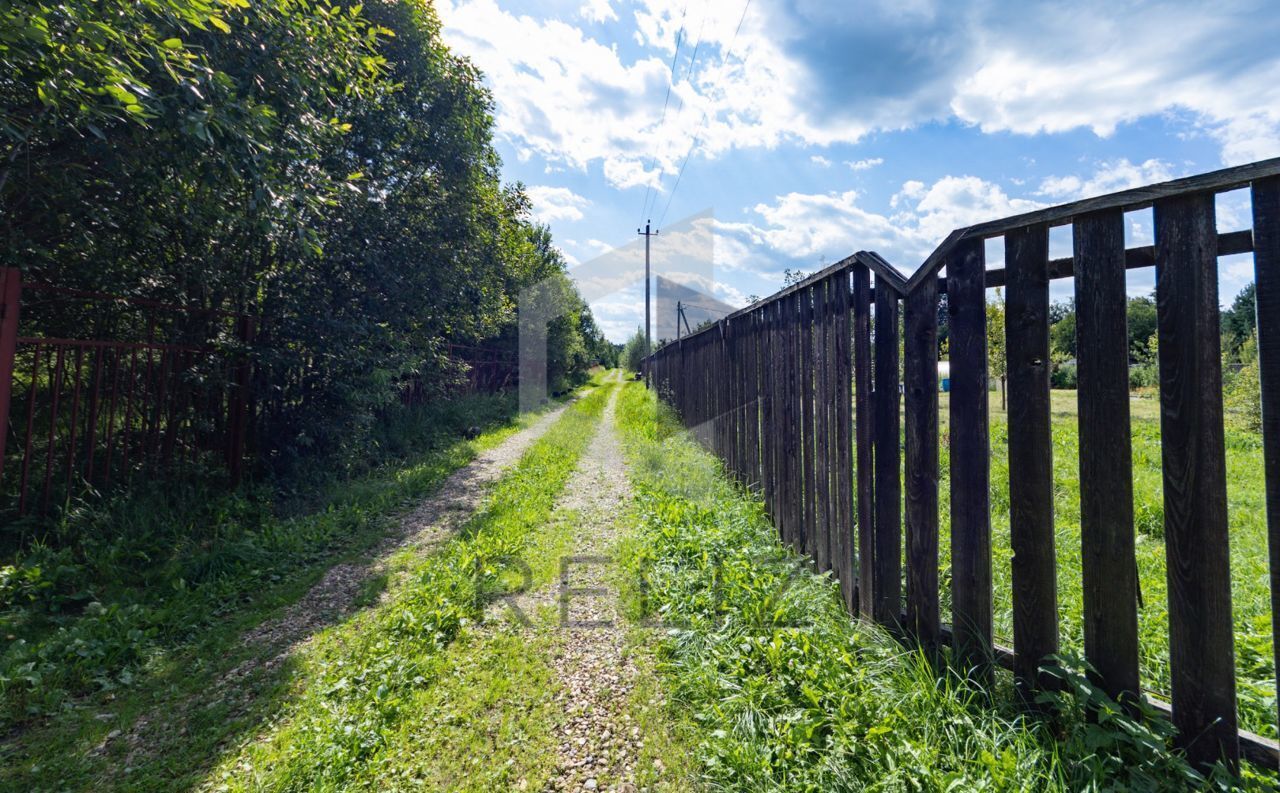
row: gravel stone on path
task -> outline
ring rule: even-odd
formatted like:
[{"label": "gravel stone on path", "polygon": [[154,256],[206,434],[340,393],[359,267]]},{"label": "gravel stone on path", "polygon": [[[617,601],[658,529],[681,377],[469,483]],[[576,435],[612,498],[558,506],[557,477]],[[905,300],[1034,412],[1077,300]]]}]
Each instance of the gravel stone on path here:
[{"label": "gravel stone on path", "polygon": [[91,754],[103,754],[115,741],[124,741],[127,749],[125,768],[163,743],[158,736],[180,730],[193,708],[230,700],[232,716],[248,707],[250,693],[241,683],[258,670],[273,670],[295,653],[315,634],[352,613],[365,582],[385,571],[393,554],[409,546],[427,552],[448,539],[478,507],[489,488],[550,428],[568,406],[564,404],[550,410],[491,449],[480,452],[474,460],[448,476],[437,492],[414,507],[367,555],[368,562],[335,564],[301,599],[286,607],[280,615],[265,621],[244,634],[242,643],[269,651],[246,660],[220,677],[197,702],[167,703],[162,711],[150,711],[139,716],[123,734],[115,730],[101,743],[89,750]]}]

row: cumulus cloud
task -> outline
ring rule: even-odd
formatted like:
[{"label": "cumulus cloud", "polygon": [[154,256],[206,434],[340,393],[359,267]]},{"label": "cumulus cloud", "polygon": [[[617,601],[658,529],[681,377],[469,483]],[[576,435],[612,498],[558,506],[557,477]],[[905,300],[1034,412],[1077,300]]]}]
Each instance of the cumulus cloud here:
[{"label": "cumulus cloud", "polygon": [[1072,200],[1091,197],[1168,180],[1174,178],[1170,164],[1157,159],[1149,159],[1139,164],[1135,164],[1123,158],[1118,160],[1099,163],[1091,176],[1070,175],[1049,177],[1043,180],[1037,194],[1060,200]]},{"label": "cumulus cloud", "polygon": [[[976,6],[927,0],[862,0],[842,5],[793,0],[751,5],[744,17],[739,2],[706,2],[698,12],[682,0],[640,0],[633,16],[639,53],[628,55],[569,23],[506,12],[493,0],[441,0],[445,41],[480,65],[494,91],[500,130],[521,157],[537,155],[554,164],[581,170],[599,163],[609,183],[618,188],[654,186],[661,175],[675,173],[695,133],[702,131],[694,156],[717,157],[732,149],[855,143],[872,131],[905,129],[933,121],[959,121],[989,132],[1054,133],[1083,128],[1105,137],[1122,124],[1165,112],[1218,143],[1223,162],[1233,163],[1280,154],[1280,61],[1275,46],[1280,20],[1265,0],[1228,0],[1210,5],[1185,0],[1163,4],[1095,0],[1071,5],[994,2]],[[578,13],[587,23],[618,19],[610,0],[587,0]],[[671,113],[659,114],[669,87]]]},{"label": "cumulus cloud", "polygon": [[820,155],[813,155],[809,158],[811,162],[823,168],[828,168],[832,166],[832,161]]},{"label": "cumulus cloud", "polygon": [[591,22],[597,23],[601,23],[618,19],[617,15],[612,6],[610,0],[586,0],[579,10],[579,16]]},{"label": "cumulus cloud", "polygon": [[810,194],[792,192],[775,198],[773,202],[757,204],[752,211],[764,222],[756,223],[721,224],[720,231],[738,239],[742,245],[759,245],[783,258],[835,261],[862,249],[876,250],[906,273],[913,272],[918,265],[953,229],[1036,209],[1044,205],[1034,200],[1009,196],[1000,186],[973,176],[945,176],[928,185],[918,181],[908,181],[893,199],[894,214],[888,215],[860,206],[857,191]]},{"label": "cumulus cloud", "polygon": [[525,189],[531,202],[534,216],[541,222],[548,223],[558,220],[577,221],[584,217],[582,210],[590,205],[590,201],[567,188],[550,186],[532,186]]},{"label": "cumulus cloud", "polygon": [[438,7],[444,25],[443,38],[457,53],[468,56],[483,72],[495,95],[498,135],[507,140],[522,158],[536,154],[552,164],[583,171],[592,163],[605,163],[606,177],[618,187],[643,186],[651,181],[644,168],[655,106],[661,106],[670,68],[659,53],[623,64],[616,49],[588,36],[581,28],[558,20],[541,20],[504,11],[494,0],[443,0]]}]

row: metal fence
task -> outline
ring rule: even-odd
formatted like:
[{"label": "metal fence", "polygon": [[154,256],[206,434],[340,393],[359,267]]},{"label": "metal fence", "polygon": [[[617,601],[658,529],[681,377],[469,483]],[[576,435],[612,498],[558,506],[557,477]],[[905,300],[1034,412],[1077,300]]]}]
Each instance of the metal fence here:
[{"label": "metal fence", "polygon": [[[863,251],[656,352],[646,362],[656,387],[739,481],[759,491],[782,539],[836,575],[850,610],[928,646],[952,644],[955,661],[981,678],[997,663],[1013,670],[1019,689],[1029,693],[1050,683],[1039,676],[1042,660],[1059,649],[1050,405],[1049,286],[1052,279],[1073,278],[1076,293],[1084,646],[1101,686],[1123,703],[1139,693],[1138,605],[1129,406],[1126,269],[1156,268],[1171,687],[1171,713],[1181,744],[1194,762],[1247,757],[1275,768],[1280,760],[1276,742],[1238,730],[1228,536],[1217,258],[1252,251],[1255,264],[1274,639],[1280,632],[1280,163],[1276,159],[1059,206],[954,231],[908,280],[877,254]],[[1012,551],[1013,648],[996,645],[993,618],[986,289],[1006,289],[1010,526]],[[943,292],[949,321],[950,623],[943,623],[939,587],[939,480],[938,315]],[[1253,229],[1223,235],[1215,230],[1215,195],[1238,188],[1251,190]],[[1152,208],[1155,245],[1126,249],[1124,212]],[[1070,225],[1074,255],[1050,260],[1049,228]],[[984,247],[990,238],[1004,239],[1004,268],[987,269]]]},{"label": "metal fence", "polygon": [[7,419],[0,441],[0,511],[18,515],[42,512],[88,491],[101,491],[157,469],[173,472],[190,463],[222,465],[233,484],[241,478],[246,454],[251,370],[248,353],[257,322],[251,316],[33,283],[23,283],[16,268],[0,272],[3,283],[0,326],[0,415]]}]

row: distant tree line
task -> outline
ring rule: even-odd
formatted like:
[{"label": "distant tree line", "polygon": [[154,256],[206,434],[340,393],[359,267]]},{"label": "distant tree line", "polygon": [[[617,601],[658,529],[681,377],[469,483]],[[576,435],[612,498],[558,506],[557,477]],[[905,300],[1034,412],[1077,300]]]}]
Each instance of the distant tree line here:
[{"label": "distant tree line", "polygon": [[[1261,420],[1257,346],[1255,285],[1251,282],[1235,297],[1231,307],[1221,312],[1221,343],[1225,403],[1233,417],[1251,429],[1260,430]],[[1131,389],[1159,388],[1157,307],[1154,296],[1129,297],[1126,310]],[[1052,383],[1055,388],[1072,389],[1076,388],[1076,367],[1077,337],[1075,300],[1053,302],[1049,310]],[[1007,366],[1005,343],[1005,309],[1001,290],[997,289],[987,305],[988,349],[989,374],[1003,392]],[[948,356],[949,338],[946,297],[944,292],[939,303],[939,351],[942,359]]]},{"label": "distant tree line", "polygon": [[[399,386],[410,380],[443,395],[461,379],[457,361],[446,354],[448,343],[495,346],[515,353],[520,290],[548,278],[560,282],[566,311],[551,327],[550,381],[557,389],[582,379],[588,367],[614,353],[565,275],[566,264],[545,228],[533,222],[522,185],[503,185],[493,141],[492,100],[474,66],[441,43],[439,19],[427,0],[381,0],[360,6],[296,0],[68,0],[58,3],[15,0],[0,11],[0,265],[22,268],[25,278],[191,306],[243,311],[264,319],[252,352],[260,372],[259,406],[268,419],[258,440],[265,457],[280,463],[305,452],[341,453],[359,447],[376,415],[397,403]],[[82,337],[87,328],[56,328],[59,318],[49,315],[46,330]]]}]

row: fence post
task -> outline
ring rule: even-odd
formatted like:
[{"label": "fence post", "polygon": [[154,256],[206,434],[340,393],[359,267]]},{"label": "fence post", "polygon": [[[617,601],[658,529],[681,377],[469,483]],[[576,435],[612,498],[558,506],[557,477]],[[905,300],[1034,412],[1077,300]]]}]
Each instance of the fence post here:
[{"label": "fence post", "polygon": [[860,264],[853,267],[852,308],[852,337],[853,359],[852,370],[854,397],[854,444],[856,451],[856,514],[857,532],[856,545],[858,570],[857,577],[857,592],[859,612],[866,619],[874,619],[875,560],[874,529],[874,438],[871,376],[870,311],[871,292],[868,268]]},{"label": "fence post", "polygon": [[1122,211],[1114,208],[1077,217],[1073,225],[1074,278],[1077,305],[1078,417],[1080,478],[1080,518],[1085,655],[1105,691],[1118,702],[1139,695],[1138,588],[1134,530],[1124,247],[1124,220]]},{"label": "fence post", "polygon": [[1033,702],[1032,690],[1054,681],[1040,675],[1039,669],[1044,657],[1058,653],[1058,617],[1053,499],[1053,478],[1050,392],[1048,230],[1046,225],[1034,225],[1005,234],[1006,282],[1006,342],[1008,369],[1008,425],[1010,520],[1013,591],[1013,623],[1016,684],[1026,701]]},{"label": "fence post", "polygon": [[20,271],[16,268],[2,268],[0,272],[0,423],[0,477],[2,477],[6,445],[9,432],[9,415],[15,358],[21,284]]},{"label": "fence post", "polygon": [[907,627],[922,645],[932,651],[940,644],[939,584],[938,569],[939,526],[938,349],[938,312],[937,279],[930,277],[904,299],[904,393],[906,458],[904,467],[907,580]]}]

